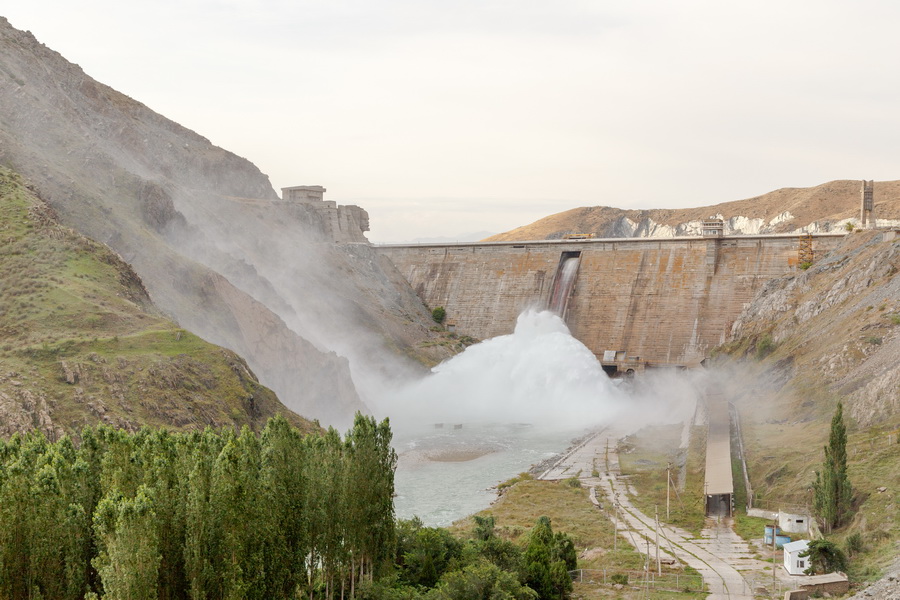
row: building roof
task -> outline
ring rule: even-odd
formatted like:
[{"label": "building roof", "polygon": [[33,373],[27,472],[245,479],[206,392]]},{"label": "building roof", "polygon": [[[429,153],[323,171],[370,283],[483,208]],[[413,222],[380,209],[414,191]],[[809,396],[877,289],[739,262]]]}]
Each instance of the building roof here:
[{"label": "building roof", "polygon": [[786,552],[804,551],[809,545],[809,540],[798,540],[796,541],[790,542],[783,545],[783,550]]},{"label": "building roof", "polygon": [[707,394],[707,402],[709,418],[706,459],[706,484],[705,494],[710,495],[733,494],[733,487],[730,439],[730,422],[727,402],[722,394],[716,392]]}]

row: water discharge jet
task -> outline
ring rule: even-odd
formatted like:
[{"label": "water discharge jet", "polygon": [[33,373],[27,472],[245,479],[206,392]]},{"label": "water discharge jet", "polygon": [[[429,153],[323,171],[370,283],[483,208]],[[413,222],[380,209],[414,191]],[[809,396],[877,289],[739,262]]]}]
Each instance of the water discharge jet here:
[{"label": "water discharge jet", "polygon": [[624,395],[607,377],[593,353],[571,335],[560,317],[548,311],[526,311],[519,316],[514,333],[493,338],[467,348],[464,352],[440,364],[426,377],[385,395],[376,402],[379,412],[390,417],[393,425],[399,430],[432,426],[436,423],[527,423],[545,429],[568,430],[588,427],[608,422],[621,407]]},{"label": "water discharge jet", "polygon": [[558,315],[565,321],[569,299],[572,293],[577,275],[580,262],[580,252],[563,252],[561,256],[548,305],[548,309],[555,314]]}]

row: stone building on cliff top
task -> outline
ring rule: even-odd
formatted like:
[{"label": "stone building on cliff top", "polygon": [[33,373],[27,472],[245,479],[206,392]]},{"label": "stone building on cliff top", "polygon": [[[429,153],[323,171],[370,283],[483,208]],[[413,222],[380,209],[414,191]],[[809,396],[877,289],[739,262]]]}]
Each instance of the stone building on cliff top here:
[{"label": "stone building on cliff top", "polygon": [[369,231],[369,217],[367,212],[359,206],[353,205],[339,206],[333,201],[324,201],[324,194],[326,190],[323,186],[298,186],[282,188],[282,202],[303,204],[310,207],[318,214],[322,221],[326,235],[335,243],[369,243],[363,232]]}]

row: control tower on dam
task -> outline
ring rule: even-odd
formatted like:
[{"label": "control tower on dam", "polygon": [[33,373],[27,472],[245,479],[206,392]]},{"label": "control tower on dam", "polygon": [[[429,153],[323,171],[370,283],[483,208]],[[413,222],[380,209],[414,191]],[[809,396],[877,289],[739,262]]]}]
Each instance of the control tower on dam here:
[{"label": "control tower on dam", "polygon": [[566,321],[572,334],[602,359],[605,354],[636,366],[696,365],[729,336],[733,322],[767,280],[798,271],[799,255],[819,257],[835,247],[845,234],[726,236],[716,233],[707,237],[598,239],[521,242],[404,245],[379,245],[378,250],[390,259],[429,308],[442,306],[457,332],[483,339],[513,332],[517,316],[528,308],[548,308],[559,269],[573,257],[578,258],[574,282],[564,302]]}]

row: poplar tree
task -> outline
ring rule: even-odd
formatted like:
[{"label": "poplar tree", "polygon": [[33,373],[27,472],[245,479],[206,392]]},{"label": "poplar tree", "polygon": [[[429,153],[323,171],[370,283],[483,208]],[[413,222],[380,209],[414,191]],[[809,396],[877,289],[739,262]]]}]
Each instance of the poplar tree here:
[{"label": "poplar tree", "polygon": [[94,517],[94,528],[98,537],[100,553],[93,561],[99,572],[105,597],[135,600],[153,600],[157,598],[158,572],[160,561],[157,542],[154,510],[151,490],[142,485],[137,490],[133,498],[128,498],[117,492],[110,493],[99,502]]},{"label": "poplar tree", "polygon": [[839,402],[831,423],[829,442],[824,448],[825,460],[821,471],[816,471],[816,479],[813,485],[814,493],[814,509],[823,522],[826,533],[830,533],[832,529],[843,524],[850,512],[852,489],[847,472],[846,431],[842,415],[842,404]]},{"label": "poplar tree", "polygon": [[572,582],[567,570],[571,560],[575,559],[574,546],[567,536],[560,534],[554,535],[549,517],[542,516],[537,521],[529,536],[529,540],[524,556],[526,583],[538,593],[540,600],[562,600],[569,597],[572,590]]},{"label": "poplar tree", "polygon": [[308,460],[301,434],[289,424],[285,418],[279,415],[269,421],[262,435],[263,452],[262,457],[262,478],[265,498],[269,508],[272,525],[272,538],[270,543],[266,586],[274,596],[287,598],[293,596],[297,587],[303,585],[305,578],[304,562],[309,550],[307,539],[306,511],[305,504],[309,493],[307,480],[304,474],[304,463]]}]

